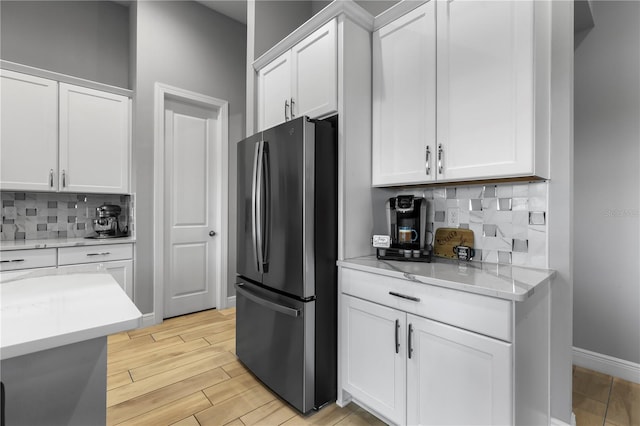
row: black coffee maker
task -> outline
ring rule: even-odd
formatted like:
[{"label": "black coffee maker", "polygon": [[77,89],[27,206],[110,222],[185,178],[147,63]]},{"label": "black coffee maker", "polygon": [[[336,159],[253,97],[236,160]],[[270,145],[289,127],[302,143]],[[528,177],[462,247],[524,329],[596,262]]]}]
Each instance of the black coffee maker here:
[{"label": "black coffee maker", "polygon": [[377,248],[377,257],[381,259],[403,260],[429,262],[431,258],[431,251],[430,246],[426,240],[426,233],[427,202],[424,198],[411,195],[398,195],[387,200],[386,207],[388,234],[391,238],[389,248]]}]

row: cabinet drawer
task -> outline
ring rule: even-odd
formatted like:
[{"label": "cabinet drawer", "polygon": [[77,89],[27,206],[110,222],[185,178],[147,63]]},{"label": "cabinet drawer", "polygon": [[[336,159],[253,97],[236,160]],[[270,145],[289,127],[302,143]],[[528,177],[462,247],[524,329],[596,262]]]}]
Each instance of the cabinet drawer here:
[{"label": "cabinet drawer", "polygon": [[131,259],[133,253],[132,248],[132,244],[110,244],[108,245],[87,246],[75,247],[67,247],[59,249],[58,258],[58,264],[63,265],[84,263],[105,262],[110,261]]},{"label": "cabinet drawer", "polygon": [[[340,272],[342,292],[357,297],[427,318],[468,330],[507,341],[512,341],[512,307],[510,301],[410,281],[342,267]],[[392,295],[391,292],[404,296],[408,296],[414,300]]]},{"label": "cabinet drawer", "polygon": [[50,248],[48,249],[18,250],[12,251],[4,251],[0,252],[0,271],[7,271],[23,269],[49,267],[51,266],[56,267],[56,248]]}]

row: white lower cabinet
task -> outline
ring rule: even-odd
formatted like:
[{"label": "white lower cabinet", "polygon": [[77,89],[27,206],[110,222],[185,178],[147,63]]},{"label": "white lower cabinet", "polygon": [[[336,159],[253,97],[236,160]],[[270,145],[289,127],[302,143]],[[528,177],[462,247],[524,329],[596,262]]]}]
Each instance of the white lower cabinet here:
[{"label": "white lower cabinet", "polygon": [[102,265],[115,279],[129,297],[133,301],[133,243],[122,243],[120,244],[106,244],[91,246],[81,246],[39,249],[15,250],[0,251],[0,271],[8,277],[11,271],[17,271],[11,277],[17,277],[22,274],[34,271],[41,271],[48,267],[54,272],[56,268],[62,270],[74,270],[80,265]]},{"label": "white lower cabinet", "polygon": [[343,388],[382,416],[399,424],[405,424],[406,362],[406,351],[405,340],[400,342],[401,336],[405,335],[406,324],[405,313],[397,310],[349,296],[342,297],[342,342]]},{"label": "white lower cabinet", "polygon": [[123,289],[129,298],[133,300],[133,244],[108,244],[93,246],[64,247],[58,249],[58,262],[59,268],[72,268],[76,265],[81,264],[100,264],[113,276]]},{"label": "white lower cabinet", "polygon": [[343,390],[387,420],[397,424],[422,425],[484,425],[512,423],[512,384],[511,344],[343,294],[342,314],[343,322]]},{"label": "white lower cabinet", "polygon": [[512,423],[512,344],[504,342],[424,318],[407,314],[407,343],[408,347],[407,378],[407,424],[414,425],[506,425]]}]

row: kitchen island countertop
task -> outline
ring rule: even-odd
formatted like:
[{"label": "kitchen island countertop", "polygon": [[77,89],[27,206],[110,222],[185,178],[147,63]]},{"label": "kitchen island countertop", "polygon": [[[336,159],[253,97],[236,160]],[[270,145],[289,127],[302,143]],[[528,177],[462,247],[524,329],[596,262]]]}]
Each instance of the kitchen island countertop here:
[{"label": "kitchen island countertop", "polygon": [[2,273],[0,284],[0,311],[1,319],[0,356],[2,360],[91,339],[139,327],[142,315],[111,275],[105,272],[77,273],[62,273],[47,275],[36,273],[26,274],[22,271]]},{"label": "kitchen island countertop", "polygon": [[30,239],[32,240],[3,240],[0,244],[0,251],[22,250],[52,248],[83,246],[94,246],[108,244],[117,244],[132,243],[136,242],[135,237],[131,236],[126,237],[110,238],[103,238],[99,239],[95,238],[84,238],[80,237],[74,238]]},{"label": "kitchen island countertop", "polygon": [[534,293],[535,287],[554,277],[556,271],[508,265],[479,262],[470,262],[433,258],[432,263],[379,260],[374,255],[342,260],[337,262],[338,266],[406,280],[514,301],[524,301]]}]

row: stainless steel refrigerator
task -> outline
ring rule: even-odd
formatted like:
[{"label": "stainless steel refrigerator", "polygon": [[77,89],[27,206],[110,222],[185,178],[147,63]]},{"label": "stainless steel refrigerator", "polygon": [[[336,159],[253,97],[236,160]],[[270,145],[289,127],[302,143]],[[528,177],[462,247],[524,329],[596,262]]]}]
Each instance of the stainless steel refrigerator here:
[{"label": "stainless steel refrigerator", "polygon": [[240,360],[265,384],[303,414],[335,400],[337,381],[337,267],[337,117],[321,121],[310,120],[306,117],[300,117],[250,137],[238,143],[238,213],[236,308],[236,353]]}]

